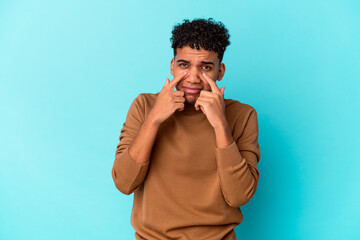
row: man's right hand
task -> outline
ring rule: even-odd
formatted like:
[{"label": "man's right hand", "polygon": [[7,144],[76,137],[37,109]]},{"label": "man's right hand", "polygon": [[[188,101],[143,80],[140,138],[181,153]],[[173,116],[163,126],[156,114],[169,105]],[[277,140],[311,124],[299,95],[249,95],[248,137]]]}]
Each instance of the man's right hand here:
[{"label": "man's right hand", "polygon": [[165,84],[162,89],[158,95],[154,106],[150,113],[155,121],[159,124],[167,119],[177,110],[181,111],[184,109],[184,105],[185,99],[183,91],[175,91],[173,90],[179,81],[183,79],[186,76],[187,72],[183,72],[177,76],[171,81],[167,78]]}]

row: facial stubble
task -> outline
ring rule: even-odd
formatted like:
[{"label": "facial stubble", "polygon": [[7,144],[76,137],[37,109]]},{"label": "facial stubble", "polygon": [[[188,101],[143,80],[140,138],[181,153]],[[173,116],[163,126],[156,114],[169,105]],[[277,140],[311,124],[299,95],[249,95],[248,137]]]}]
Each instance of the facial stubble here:
[{"label": "facial stubble", "polygon": [[[196,101],[199,96],[196,96],[199,94],[194,95],[196,94],[189,94],[185,93],[184,98],[185,96],[185,104],[191,105],[195,105]],[[191,96],[191,100],[188,99],[188,96]]]}]

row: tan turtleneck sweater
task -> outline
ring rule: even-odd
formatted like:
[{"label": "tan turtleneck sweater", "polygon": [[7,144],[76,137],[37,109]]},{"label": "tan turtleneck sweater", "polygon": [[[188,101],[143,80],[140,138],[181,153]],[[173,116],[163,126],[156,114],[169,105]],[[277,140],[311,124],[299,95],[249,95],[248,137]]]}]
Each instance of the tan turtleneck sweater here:
[{"label": "tan turtleneck sweater", "polygon": [[214,130],[203,113],[190,106],[181,111],[177,111],[160,125],[151,153],[150,162],[142,165],[135,162],[129,154],[128,147],[135,137],[142,124],[154,105],[158,94],[144,93],[138,95],[131,105],[120,135],[112,171],[112,176],[117,189],[125,194],[135,193],[131,218],[131,223],[135,230],[136,239],[145,239],[210,240],[225,240],[236,239],[234,230],[235,226],[241,223],[243,217],[239,207],[247,203],[255,193],[259,177],[257,166],[260,156],[260,150],[258,142],[258,127],[257,114],[254,108],[249,105],[230,99],[225,99],[226,111],[226,116],[234,141],[233,143],[223,148],[217,148]]}]

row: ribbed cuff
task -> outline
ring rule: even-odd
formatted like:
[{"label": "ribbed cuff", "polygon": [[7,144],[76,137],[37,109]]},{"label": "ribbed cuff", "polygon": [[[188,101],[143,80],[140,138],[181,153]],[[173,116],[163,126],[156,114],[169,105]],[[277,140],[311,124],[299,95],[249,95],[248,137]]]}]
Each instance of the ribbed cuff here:
[{"label": "ribbed cuff", "polygon": [[147,173],[149,162],[148,162],[144,164],[140,164],[134,161],[130,155],[129,152],[129,148],[126,148],[119,159],[118,160],[118,164],[120,168],[118,170],[122,173],[120,174],[126,178],[129,183],[130,186],[138,185],[144,178]]},{"label": "ribbed cuff", "polygon": [[217,164],[218,168],[223,169],[230,167],[232,167],[238,164],[242,161],[246,161],[245,160],[241,155],[238,148],[236,142],[235,144],[235,140],[233,143],[223,148],[216,148],[216,152]]}]

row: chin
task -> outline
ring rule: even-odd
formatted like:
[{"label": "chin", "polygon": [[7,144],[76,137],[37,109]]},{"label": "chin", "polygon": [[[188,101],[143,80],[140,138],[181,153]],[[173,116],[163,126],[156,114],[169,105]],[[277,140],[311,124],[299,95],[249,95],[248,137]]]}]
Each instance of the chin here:
[{"label": "chin", "polygon": [[185,100],[185,103],[189,105],[195,105],[195,102],[197,101],[191,101]]},{"label": "chin", "polygon": [[189,95],[187,96],[185,96],[185,102],[186,104],[195,105],[196,101],[198,97],[193,95],[189,97]]}]

